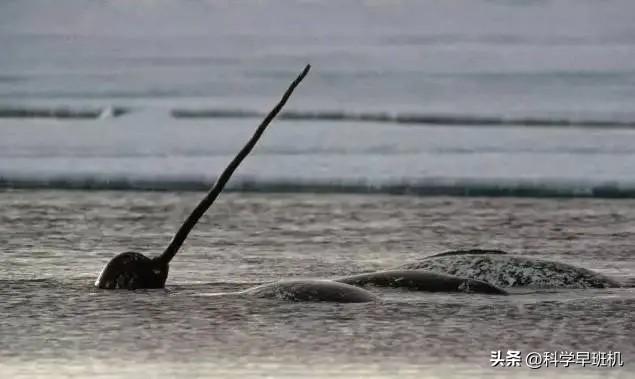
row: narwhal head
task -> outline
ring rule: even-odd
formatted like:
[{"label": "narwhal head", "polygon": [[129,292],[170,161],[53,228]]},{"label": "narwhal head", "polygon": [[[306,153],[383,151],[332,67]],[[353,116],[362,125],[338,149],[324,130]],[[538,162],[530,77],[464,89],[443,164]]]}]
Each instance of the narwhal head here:
[{"label": "narwhal head", "polygon": [[132,290],[140,288],[163,288],[167,279],[169,268],[169,264],[158,257],[151,259],[139,253],[133,252],[125,252],[119,254],[109,261],[103,269],[95,283],[98,288],[107,289],[127,289]]}]

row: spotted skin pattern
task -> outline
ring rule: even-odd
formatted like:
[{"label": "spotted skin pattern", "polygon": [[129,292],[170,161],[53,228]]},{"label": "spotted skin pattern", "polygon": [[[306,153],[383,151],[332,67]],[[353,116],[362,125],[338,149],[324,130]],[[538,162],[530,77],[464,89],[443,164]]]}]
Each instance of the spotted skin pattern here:
[{"label": "spotted skin pattern", "polygon": [[460,253],[458,254],[445,254],[427,257],[415,262],[399,266],[399,269],[410,270],[424,270],[484,281],[499,287],[560,288],[604,288],[621,287],[618,282],[606,276],[590,270],[559,262],[516,256],[498,253],[492,254],[478,254]]}]

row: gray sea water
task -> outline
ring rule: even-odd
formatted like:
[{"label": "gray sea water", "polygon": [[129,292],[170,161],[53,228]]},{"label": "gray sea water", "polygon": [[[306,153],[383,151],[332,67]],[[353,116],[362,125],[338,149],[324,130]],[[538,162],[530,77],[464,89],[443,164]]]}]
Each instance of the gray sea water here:
[{"label": "gray sea water", "polygon": [[[590,377],[631,378],[635,351],[633,328],[635,261],[632,253],[635,183],[635,5],[628,0],[460,1],[143,1],[9,0],[0,2],[0,377],[188,377]],[[362,305],[309,304],[210,296],[282,278],[324,278],[393,267],[428,254],[473,247],[504,249],[521,255],[570,262],[614,277],[632,286],[603,290],[516,290],[512,296],[452,295],[376,290],[382,302]],[[306,62],[314,68],[228,186],[229,190],[201,221],[172,265],[166,290],[109,292],[91,286],[107,259],[127,249],[156,255],[225,165]],[[497,350],[598,352],[621,351],[624,368],[491,368],[490,353]]]},{"label": "gray sea water", "polygon": [[[91,286],[102,266],[116,253],[129,250],[157,255],[202,193],[171,193],[79,191],[19,191],[2,192],[0,223],[3,252],[0,323],[0,367],[5,377],[61,377],[65,376],[138,377],[140,372],[153,377],[483,377],[548,376],[629,378],[633,373],[635,292],[633,288],[574,290],[514,290],[512,296],[439,294],[373,289],[383,301],[369,304],[293,303],[228,296],[208,296],[283,278],[330,278],[356,272],[388,268],[437,251],[474,246],[500,248],[524,255],[570,262],[624,280],[634,277],[635,265],[631,249],[635,203],[630,200],[568,200],[436,198],[346,195],[226,194],[203,219],[173,263],[165,290],[125,291],[97,290]],[[557,351],[620,351],[625,368],[491,368],[491,350],[532,352]]]}]

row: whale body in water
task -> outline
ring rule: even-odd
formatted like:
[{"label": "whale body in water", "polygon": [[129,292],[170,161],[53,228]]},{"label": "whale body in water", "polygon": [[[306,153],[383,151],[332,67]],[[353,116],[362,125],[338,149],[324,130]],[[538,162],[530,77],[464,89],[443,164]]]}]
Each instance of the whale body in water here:
[{"label": "whale body in water", "polygon": [[[265,118],[256,130],[250,139],[219,177],[215,184],[203,200],[199,203],[181,226],[164,252],[156,258],[149,258],[142,254],[134,252],[121,253],[108,262],[99,275],[95,283],[98,288],[105,289],[130,289],[163,288],[167,279],[169,270],[169,263],[174,257],[195,225],[208,208],[213,204],[236,169],[253,148],[268,125],[279,112],[287,101],[293,91],[306,75],[310,68],[308,64],[300,75],[293,81],[279,102]],[[377,300],[376,296],[369,292],[357,287],[332,281],[300,280],[293,281],[283,281],[256,287],[241,293],[262,297],[274,297],[297,301],[367,302]]]},{"label": "whale body in water", "polygon": [[417,261],[399,266],[398,269],[405,270],[425,270],[483,281],[502,288],[517,287],[542,288],[604,288],[621,287],[620,283],[606,276],[591,270],[560,262],[512,255],[500,250],[465,250],[451,251],[425,257]]},{"label": "whale body in water", "polygon": [[361,288],[369,286],[398,288],[416,291],[435,292],[455,292],[506,295],[506,291],[483,281],[460,278],[453,276],[435,273],[412,270],[403,271],[380,271],[349,276],[333,280],[284,280],[271,283],[267,283],[238,292],[228,293],[206,294],[211,296],[242,295],[289,301],[328,301],[345,303],[379,301],[375,295]]},{"label": "whale body in water", "polygon": [[453,292],[476,293],[505,295],[508,293],[502,289],[484,281],[427,271],[411,270],[392,270],[388,271],[383,271],[359,274],[336,279],[337,282],[363,287],[368,286],[400,288],[417,291],[436,292]]},{"label": "whale body in water", "polygon": [[300,279],[296,280],[284,280],[253,287],[237,293],[240,294],[262,298],[278,299],[288,301],[324,301],[344,303],[355,303],[377,301],[380,299],[370,292],[361,288],[351,285],[328,280],[321,280]]}]

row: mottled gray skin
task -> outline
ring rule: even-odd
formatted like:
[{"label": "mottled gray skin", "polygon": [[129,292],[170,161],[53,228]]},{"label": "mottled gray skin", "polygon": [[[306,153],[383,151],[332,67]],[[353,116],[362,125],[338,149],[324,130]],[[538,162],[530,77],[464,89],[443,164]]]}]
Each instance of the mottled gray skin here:
[{"label": "mottled gray skin", "polygon": [[621,287],[618,282],[606,276],[590,270],[559,262],[509,255],[501,252],[491,253],[482,252],[475,254],[464,251],[462,252],[450,252],[426,257],[416,262],[402,265],[397,269],[410,270],[424,270],[484,281],[503,288],[512,287],[547,288],[600,288]]},{"label": "mottled gray skin", "polygon": [[104,268],[95,282],[95,286],[102,289],[128,289],[132,290],[140,288],[163,288],[167,279],[169,268],[168,263],[162,263],[157,259],[152,259],[138,253],[132,252],[124,252],[114,257]]},{"label": "mottled gray skin", "polygon": [[357,286],[364,286],[371,285],[381,287],[403,288],[411,290],[434,292],[455,292],[476,293],[506,295],[507,292],[495,286],[483,281],[463,278],[426,271],[402,270],[396,270],[392,271],[383,271],[356,275],[338,279],[335,281]]},{"label": "mottled gray skin", "polygon": [[368,291],[354,286],[327,280],[286,280],[265,284],[245,290],[239,293],[251,296],[289,301],[320,302],[357,303],[378,301],[377,297]]}]

